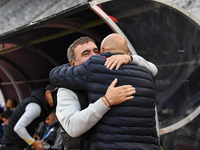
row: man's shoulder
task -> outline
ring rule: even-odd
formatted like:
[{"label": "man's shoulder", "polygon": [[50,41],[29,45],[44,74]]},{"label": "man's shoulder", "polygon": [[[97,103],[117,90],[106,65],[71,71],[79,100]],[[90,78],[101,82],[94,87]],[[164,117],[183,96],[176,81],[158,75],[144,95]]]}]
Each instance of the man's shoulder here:
[{"label": "man's shoulder", "polygon": [[106,59],[104,56],[98,55],[94,55],[92,56],[84,63],[87,67],[89,65],[90,66],[92,64],[98,64],[103,65],[105,63]]},{"label": "man's shoulder", "polygon": [[102,55],[94,55],[90,57],[91,60],[96,59],[106,59],[106,57]]},{"label": "man's shoulder", "polygon": [[82,63],[87,65],[91,63],[94,64],[101,64],[101,65],[105,63],[106,59],[107,58],[113,55],[109,52],[105,52],[107,53],[103,53],[100,55],[95,55],[91,56],[85,63]]},{"label": "man's shoulder", "polygon": [[76,94],[73,90],[66,88],[61,87],[58,89],[58,93],[62,93],[61,92],[68,94]]}]

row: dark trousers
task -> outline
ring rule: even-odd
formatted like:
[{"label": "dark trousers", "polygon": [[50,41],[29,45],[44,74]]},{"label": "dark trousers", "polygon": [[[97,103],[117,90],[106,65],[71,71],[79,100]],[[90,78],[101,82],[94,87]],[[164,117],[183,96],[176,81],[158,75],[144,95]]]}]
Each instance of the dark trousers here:
[{"label": "dark trousers", "polygon": [[1,144],[1,146],[0,150],[7,150],[7,148],[5,144]]},{"label": "dark trousers", "polygon": [[23,147],[18,146],[20,145],[10,144],[6,144],[7,150],[25,150],[25,148]]}]

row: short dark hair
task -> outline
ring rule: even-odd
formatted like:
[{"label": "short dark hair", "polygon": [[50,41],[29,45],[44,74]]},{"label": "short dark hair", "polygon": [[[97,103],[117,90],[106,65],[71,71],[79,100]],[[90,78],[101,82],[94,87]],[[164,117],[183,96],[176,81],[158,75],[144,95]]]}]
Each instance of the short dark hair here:
[{"label": "short dark hair", "polygon": [[69,47],[67,51],[67,56],[69,61],[72,60],[76,61],[75,57],[75,53],[74,52],[75,48],[79,45],[82,45],[89,42],[92,42],[96,44],[96,43],[92,38],[85,36],[87,37],[81,37],[73,42]]},{"label": "short dark hair", "polygon": [[49,113],[51,114],[55,114],[56,112],[56,108],[52,108],[54,109]]},{"label": "short dark hair", "polygon": [[52,84],[48,84],[45,89],[45,93],[48,89],[51,93],[54,105],[55,108],[57,105],[57,95],[58,87],[57,87]]},{"label": "short dark hair", "polygon": [[2,119],[3,118],[9,119],[11,117],[12,113],[12,111],[8,110],[4,111],[1,115]]},{"label": "short dark hair", "polygon": [[16,99],[12,98],[7,99],[11,101],[11,103],[12,107],[16,107],[17,106],[17,102]]},{"label": "short dark hair", "polygon": [[51,84],[48,84],[45,88],[45,92],[48,90],[52,92],[58,89],[55,85]]}]

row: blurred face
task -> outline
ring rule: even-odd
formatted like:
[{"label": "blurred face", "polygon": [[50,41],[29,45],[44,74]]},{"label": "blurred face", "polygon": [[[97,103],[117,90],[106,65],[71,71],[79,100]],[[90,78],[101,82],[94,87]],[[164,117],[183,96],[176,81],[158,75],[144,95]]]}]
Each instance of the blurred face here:
[{"label": "blurred face", "polygon": [[50,125],[57,119],[55,114],[53,113],[51,113],[46,119],[46,121],[45,119],[46,124]]},{"label": "blurred face", "polygon": [[91,42],[87,42],[89,43],[86,43],[82,45],[78,45],[75,49],[74,51],[75,55],[76,62],[73,62],[73,65],[70,61],[70,63],[73,67],[75,65],[77,66],[83,63],[87,60],[93,55],[99,55],[99,51],[95,43]]},{"label": "blurred face", "polygon": [[9,119],[3,118],[2,119],[5,125],[8,125]]},{"label": "blurred face", "polygon": [[12,103],[11,100],[8,100],[6,104],[7,109],[10,109],[12,107]]},{"label": "blurred face", "polygon": [[52,96],[50,91],[48,89],[45,93],[45,98],[47,103],[52,107],[54,105]]}]

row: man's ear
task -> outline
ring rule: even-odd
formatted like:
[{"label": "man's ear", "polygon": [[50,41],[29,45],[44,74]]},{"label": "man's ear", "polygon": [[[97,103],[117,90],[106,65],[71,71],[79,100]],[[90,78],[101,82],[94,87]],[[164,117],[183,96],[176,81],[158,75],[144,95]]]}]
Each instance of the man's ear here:
[{"label": "man's ear", "polygon": [[70,60],[70,64],[71,66],[75,66],[75,61],[74,60]]},{"label": "man's ear", "polygon": [[48,96],[49,93],[52,93],[48,90],[45,92],[45,96]]},{"label": "man's ear", "polygon": [[101,53],[105,53],[105,50],[102,46],[100,50]]}]

